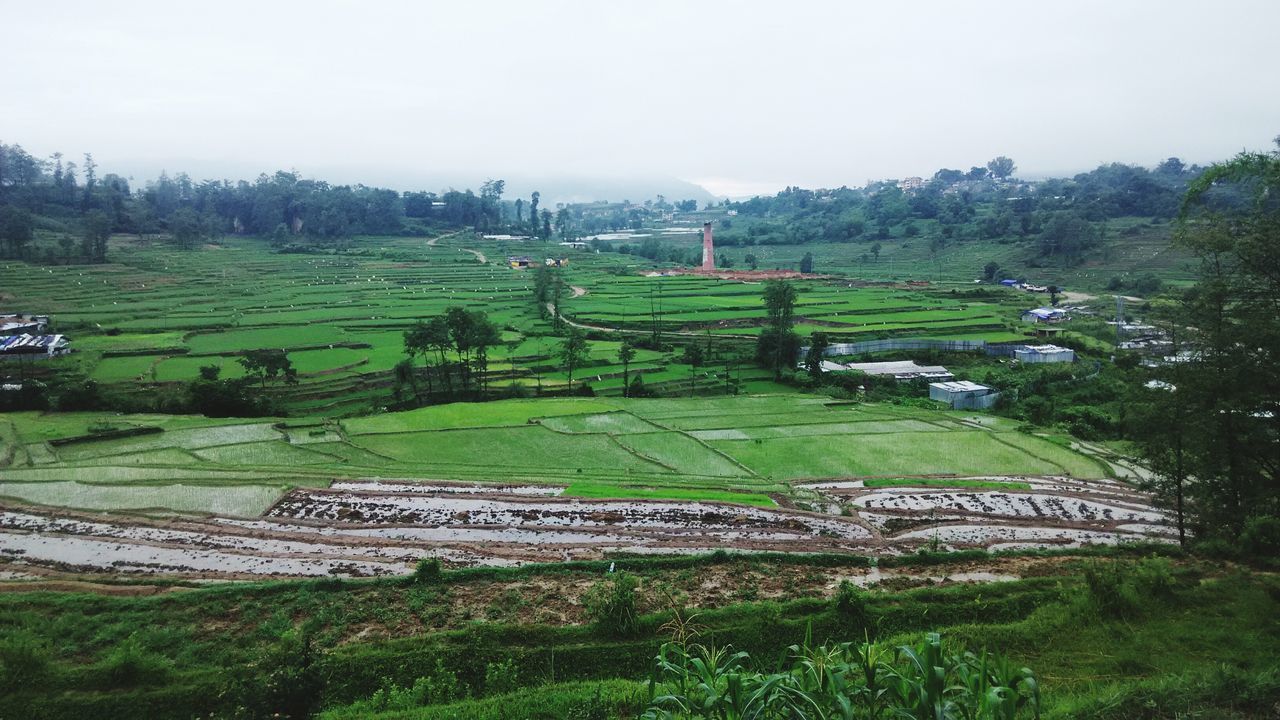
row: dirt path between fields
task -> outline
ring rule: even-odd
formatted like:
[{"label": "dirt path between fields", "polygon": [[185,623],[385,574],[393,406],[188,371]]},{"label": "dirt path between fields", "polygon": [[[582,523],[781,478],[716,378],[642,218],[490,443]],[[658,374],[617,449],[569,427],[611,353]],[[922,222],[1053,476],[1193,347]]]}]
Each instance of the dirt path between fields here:
[{"label": "dirt path between fields", "polygon": [[578,286],[572,286],[571,284],[572,296],[570,296],[574,298],[581,297],[589,293],[585,288]]}]

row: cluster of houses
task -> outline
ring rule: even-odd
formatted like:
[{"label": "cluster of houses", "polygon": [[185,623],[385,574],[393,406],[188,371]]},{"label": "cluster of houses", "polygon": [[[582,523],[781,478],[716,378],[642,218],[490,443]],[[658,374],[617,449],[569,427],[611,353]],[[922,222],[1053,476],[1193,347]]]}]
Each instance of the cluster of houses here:
[{"label": "cluster of houses", "polygon": [[49,321],[48,316],[26,315],[0,315],[0,359],[53,357],[71,352],[69,339],[65,335],[47,333]]},{"label": "cluster of houses", "polygon": [[547,258],[540,263],[532,257],[526,256],[509,256],[506,261],[511,269],[528,269],[542,264],[548,267],[566,267],[569,263],[569,258]]},{"label": "cluster of houses", "polygon": [[1049,286],[1037,285],[1012,279],[1004,279],[1000,281],[1000,285],[1034,293],[1049,293]]},{"label": "cluster of houses", "polygon": [[[993,388],[969,381],[959,380],[945,367],[922,365],[910,360],[852,363],[841,363],[824,359],[822,369],[827,372],[854,371],[881,378],[891,378],[896,382],[921,380],[928,381],[929,395],[931,399],[947,403],[954,409],[986,409],[995,404],[999,397],[999,392]],[[1075,352],[1069,348],[1048,344],[1038,345],[1015,345],[1008,348],[1014,360],[1021,363],[1067,363],[1076,361]]]}]

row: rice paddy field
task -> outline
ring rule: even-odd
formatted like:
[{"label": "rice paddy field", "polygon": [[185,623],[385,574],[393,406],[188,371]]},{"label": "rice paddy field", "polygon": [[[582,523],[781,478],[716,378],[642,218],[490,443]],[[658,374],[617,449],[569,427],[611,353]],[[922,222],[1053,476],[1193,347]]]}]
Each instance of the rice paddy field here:
[{"label": "rice paddy field", "polygon": [[[619,342],[606,336],[620,329],[648,336],[655,324],[676,341],[709,336],[728,343],[747,343],[765,321],[760,283],[664,274],[649,261],[629,255],[572,251],[553,244],[486,240],[464,231],[433,238],[361,237],[345,253],[277,253],[259,239],[229,237],[195,252],[121,236],[113,237],[108,265],[41,266],[11,262],[0,266],[3,309],[51,315],[54,329],[71,337],[73,353],[50,364],[76,370],[106,387],[145,400],[197,377],[200,367],[218,365],[224,378],[242,377],[241,355],[255,349],[284,349],[298,372],[299,385],[280,395],[289,414],[362,415],[391,401],[392,367],[404,357],[403,332],[414,323],[456,306],[485,311],[502,330],[502,344],[490,351],[489,386],[524,393],[564,390],[568,378],[556,355],[560,340],[532,299],[532,271],[511,269],[504,260],[511,254],[568,258],[561,312],[573,323],[597,329],[587,363],[575,374],[602,394],[621,394],[623,370],[617,359]],[[844,340],[911,337],[1008,341],[1026,336],[1016,317],[1029,299],[1012,293],[1007,302],[967,301],[950,293],[820,279],[799,281],[798,332],[822,330]],[[750,367],[694,373],[675,353],[641,349],[631,367],[658,393],[778,391],[765,373]]]},{"label": "rice paddy field", "polygon": [[[1163,513],[1115,477],[1123,468],[1048,436],[1025,434],[1005,420],[898,405],[837,402],[825,397],[793,394],[684,399],[564,398],[445,405],[355,418],[221,419],[151,415],[10,413],[0,423],[5,444],[0,472],[0,554],[7,571],[21,577],[64,573],[167,574],[189,577],[404,574],[422,557],[435,557],[450,565],[514,565],[537,561],[602,558],[614,553],[693,553],[725,548],[744,551],[831,552],[894,555],[926,546],[1024,548],[1166,540],[1171,535]],[[99,439],[86,431],[106,422],[117,434]]]}]

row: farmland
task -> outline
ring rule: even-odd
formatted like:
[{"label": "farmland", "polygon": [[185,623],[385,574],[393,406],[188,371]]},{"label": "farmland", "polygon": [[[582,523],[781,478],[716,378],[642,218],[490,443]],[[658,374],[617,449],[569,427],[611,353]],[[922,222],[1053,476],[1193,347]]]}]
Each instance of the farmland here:
[{"label": "farmland", "polygon": [[[489,387],[513,395],[564,392],[568,377],[557,356],[560,341],[548,316],[533,302],[531,271],[510,269],[502,262],[508,254],[564,254],[537,243],[484,240],[467,231],[427,238],[361,237],[344,253],[276,253],[254,239],[228,237],[200,252],[185,252],[123,236],[112,238],[110,264],[56,266],[0,265],[0,282],[9,303],[53,316],[55,328],[71,337],[74,354],[48,364],[50,369],[79,373],[136,405],[160,408],[204,367],[216,366],[225,380],[245,376],[239,361],[247,351],[284,349],[298,374],[298,386],[276,394],[289,414],[341,416],[363,415],[390,402],[394,365],[405,358],[403,333],[415,322],[454,307],[484,311],[501,330],[501,342],[489,351]],[[659,266],[634,256],[569,251],[561,313],[575,324],[596,330],[579,377],[603,394],[621,394],[623,370],[617,358],[621,328],[635,338],[648,338],[655,329],[676,341],[715,339],[741,351],[764,322],[759,284],[685,276],[645,276]],[[857,340],[887,337],[916,337],[1007,341],[1026,337],[1016,314],[1031,299],[1009,292],[993,300],[905,287],[861,287],[828,279],[799,282],[798,332],[824,331],[838,339]],[[696,374],[672,351],[640,348],[629,369],[660,394],[737,390],[777,390],[758,369],[747,366],[707,368]]]},{"label": "farmland", "polygon": [[[217,420],[172,417],[15,414],[6,417],[8,466],[0,469],[0,496],[10,499],[0,529],[0,550],[18,575],[83,571],[114,574],[173,574],[184,577],[324,574],[401,575],[422,557],[436,557],[449,566],[518,564],[557,559],[596,559],[614,552],[694,552],[728,546],[743,550],[855,552],[894,555],[923,546],[1029,548],[1166,540],[1166,519],[1145,497],[1112,478],[1124,468],[1074,449],[1058,439],[976,422],[970,415],[887,404],[839,403],[817,395],[641,400],[610,398],[520,400],[445,405],[351,419]],[[147,563],[123,562],[130,543],[145,542],[155,558]],[[81,430],[110,420],[116,433],[101,440]],[[32,545],[32,530],[59,538]]]}]

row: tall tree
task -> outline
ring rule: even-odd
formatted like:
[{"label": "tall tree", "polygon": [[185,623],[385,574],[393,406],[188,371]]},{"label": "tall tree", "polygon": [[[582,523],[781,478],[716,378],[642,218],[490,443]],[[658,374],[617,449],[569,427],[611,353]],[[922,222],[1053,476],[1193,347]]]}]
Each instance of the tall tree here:
[{"label": "tall tree", "polygon": [[579,329],[575,327],[569,327],[559,350],[560,359],[567,372],[569,390],[572,390],[574,373],[588,357],[588,348],[585,334]]},{"label": "tall tree", "polygon": [[1241,155],[1229,162],[1211,167],[1189,186],[1178,220],[1175,241],[1196,255],[1200,262],[1199,282],[1183,297],[1182,320],[1193,351],[1189,361],[1163,371],[1172,391],[1155,395],[1152,415],[1161,419],[1142,444],[1145,460],[1161,474],[1155,489],[1184,507],[1197,534],[1247,539],[1260,521],[1280,517],[1280,375],[1274,371],[1280,364],[1280,259],[1275,250],[1280,241],[1280,153]]},{"label": "tall tree", "polygon": [[83,254],[90,262],[101,263],[106,261],[108,243],[111,232],[111,222],[109,217],[104,213],[98,210],[92,210],[85,214],[82,220],[83,238]]},{"label": "tall tree", "polygon": [[697,370],[704,362],[705,354],[702,346],[695,342],[686,345],[683,352],[682,361],[690,366],[690,397],[694,396],[696,387],[696,378]]},{"label": "tall tree", "polygon": [[624,372],[623,394],[626,398],[629,394],[630,383],[629,366],[636,356],[636,349],[629,338],[624,337],[621,342],[619,350],[619,361],[623,364]]},{"label": "tall tree", "polygon": [[273,349],[248,350],[238,361],[245,370],[248,376],[258,381],[260,387],[265,389],[267,381],[281,379],[287,384],[292,385],[297,384],[297,373],[285,351]]},{"label": "tall tree", "polygon": [[776,280],[767,283],[763,292],[763,300],[766,307],[767,325],[760,335],[757,344],[757,358],[764,366],[773,368],[775,379],[781,380],[783,367],[794,367],[799,350],[799,336],[793,331],[795,306],[797,299],[796,287],[786,281]]},{"label": "tall tree", "polygon": [[806,369],[814,379],[820,378],[823,372],[822,365],[827,350],[830,346],[829,336],[824,332],[816,331],[811,334],[809,347],[805,359]]},{"label": "tall tree", "polygon": [[539,236],[539,229],[538,225],[539,219],[538,213],[540,198],[540,192],[535,191],[531,194],[530,207],[530,235],[535,236]]},{"label": "tall tree", "polygon": [[1010,177],[1016,169],[1014,161],[1005,156],[998,156],[987,163],[986,167],[991,176],[997,179],[1004,179]]}]

